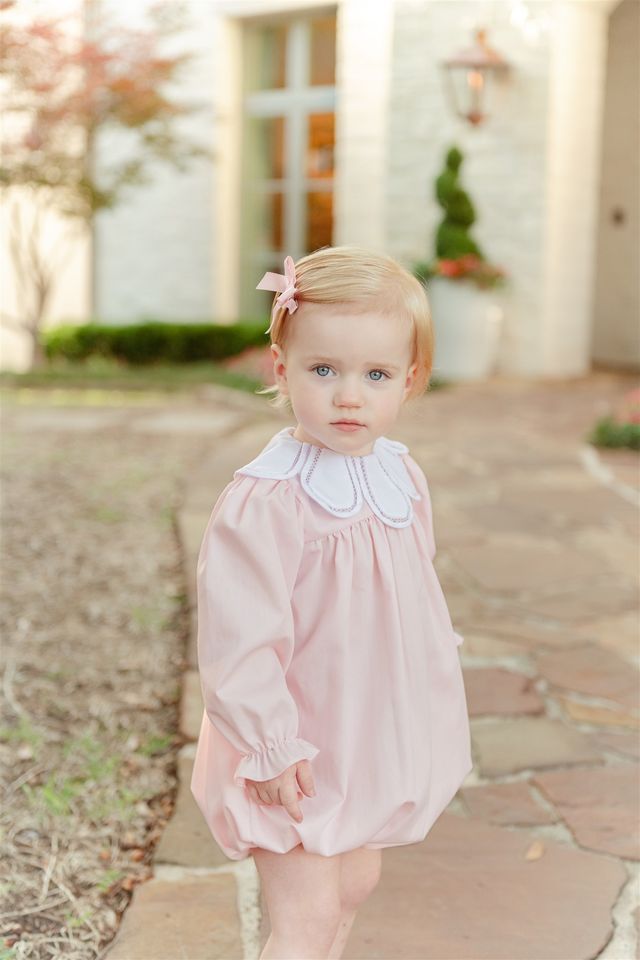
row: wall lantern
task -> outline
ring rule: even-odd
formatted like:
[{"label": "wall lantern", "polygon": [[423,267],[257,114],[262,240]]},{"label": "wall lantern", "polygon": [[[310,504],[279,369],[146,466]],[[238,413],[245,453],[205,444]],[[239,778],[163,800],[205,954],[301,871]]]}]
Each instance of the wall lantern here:
[{"label": "wall lantern", "polygon": [[487,111],[487,92],[491,75],[497,80],[507,75],[511,68],[510,64],[495,50],[487,44],[486,29],[476,29],[475,43],[441,62],[447,94],[454,113],[474,125],[480,125],[490,115]]}]

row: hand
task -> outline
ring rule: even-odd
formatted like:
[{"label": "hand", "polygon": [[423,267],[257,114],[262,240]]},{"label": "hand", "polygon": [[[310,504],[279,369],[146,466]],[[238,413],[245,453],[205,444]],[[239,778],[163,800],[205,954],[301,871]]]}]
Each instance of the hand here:
[{"label": "hand", "polygon": [[289,767],[278,776],[272,779],[264,781],[256,781],[246,778],[246,785],[252,799],[258,803],[266,805],[279,804],[283,806],[294,820],[302,823],[303,817],[298,801],[304,796],[314,796],[316,792],[314,785],[310,761],[305,759]]}]

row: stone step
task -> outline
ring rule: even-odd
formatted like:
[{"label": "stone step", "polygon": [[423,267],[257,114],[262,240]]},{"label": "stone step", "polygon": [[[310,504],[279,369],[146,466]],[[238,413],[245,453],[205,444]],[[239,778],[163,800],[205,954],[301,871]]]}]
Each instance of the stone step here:
[{"label": "stone step", "polygon": [[237,882],[233,871],[216,873],[197,873],[187,870],[178,871],[174,869],[169,875],[158,875],[135,888],[131,903],[125,913],[116,938],[104,956],[104,960],[239,960],[244,957],[238,902]]},{"label": "stone step", "polygon": [[188,741],[196,741],[198,737],[204,709],[199,673],[195,667],[184,671],[182,677],[182,694],[180,706],[180,732]]},{"label": "stone step", "polygon": [[178,792],[174,811],[163,833],[155,853],[154,863],[180,865],[186,867],[217,867],[231,863],[213,839],[203,816],[197,805],[190,788],[195,750],[195,744],[189,744],[181,749],[178,759]]}]

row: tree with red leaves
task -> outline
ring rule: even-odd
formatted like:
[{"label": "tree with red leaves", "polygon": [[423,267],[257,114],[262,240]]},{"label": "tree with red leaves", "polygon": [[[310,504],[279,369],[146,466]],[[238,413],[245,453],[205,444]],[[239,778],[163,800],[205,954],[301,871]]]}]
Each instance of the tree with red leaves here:
[{"label": "tree with red leaves", "polygon": [[[198,105],[180,103],[165,90],[191,62],[192,54],[163,55],[160,51],[164,40],[175,35],[185,24],[182,5],[157,3],[148,10],[151,25],[146,31],[115,25],[104,19],[97,4],[87,4],[77,15],[52,18],[37,16],[28,21],[14,0],[0,0],[0,13],[5,19],[0,25],[0,86],[4,119],[0,163],[0,187],[10,204],[10,245],[19,302],[18,316],[4,316],[4,322],[31,337],[33,367],[45,362],[39,335],[43,317],[70,244],[83,231],[90,231],[96,212],[117,206],[131,187],[150,182],[150,163],[159,160],[185,171],[193,159],[211,156],[207,148],[188,141],[174,130],[174,121],[200,109]],[[123,131],[136,143],[126,158],[95,170],[95,141],[102,132]],[[55,252],[45,253],[41,243],[45,217],[52,212],[63,217],[69,226],[65,244],[56,244]],[[34,211],[30,227],[23,222],[26,206]]]}]

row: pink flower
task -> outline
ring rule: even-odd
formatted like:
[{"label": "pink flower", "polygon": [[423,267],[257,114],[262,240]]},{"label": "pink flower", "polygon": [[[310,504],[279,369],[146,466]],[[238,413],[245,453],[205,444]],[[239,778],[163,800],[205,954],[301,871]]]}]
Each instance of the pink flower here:
[{"label": "pink flower", "polygon": [[444,276],[459,276],[463,271],[458,261],[453,259],[441,259],[439,262],[438,267],[440,274]]},{"label": "pink flower", "polygon": [[614,418],[618,423],[631,423],[636,424],[640,423],[640,387],[631,390],[624,394],[621,400],[615,409]]}]

